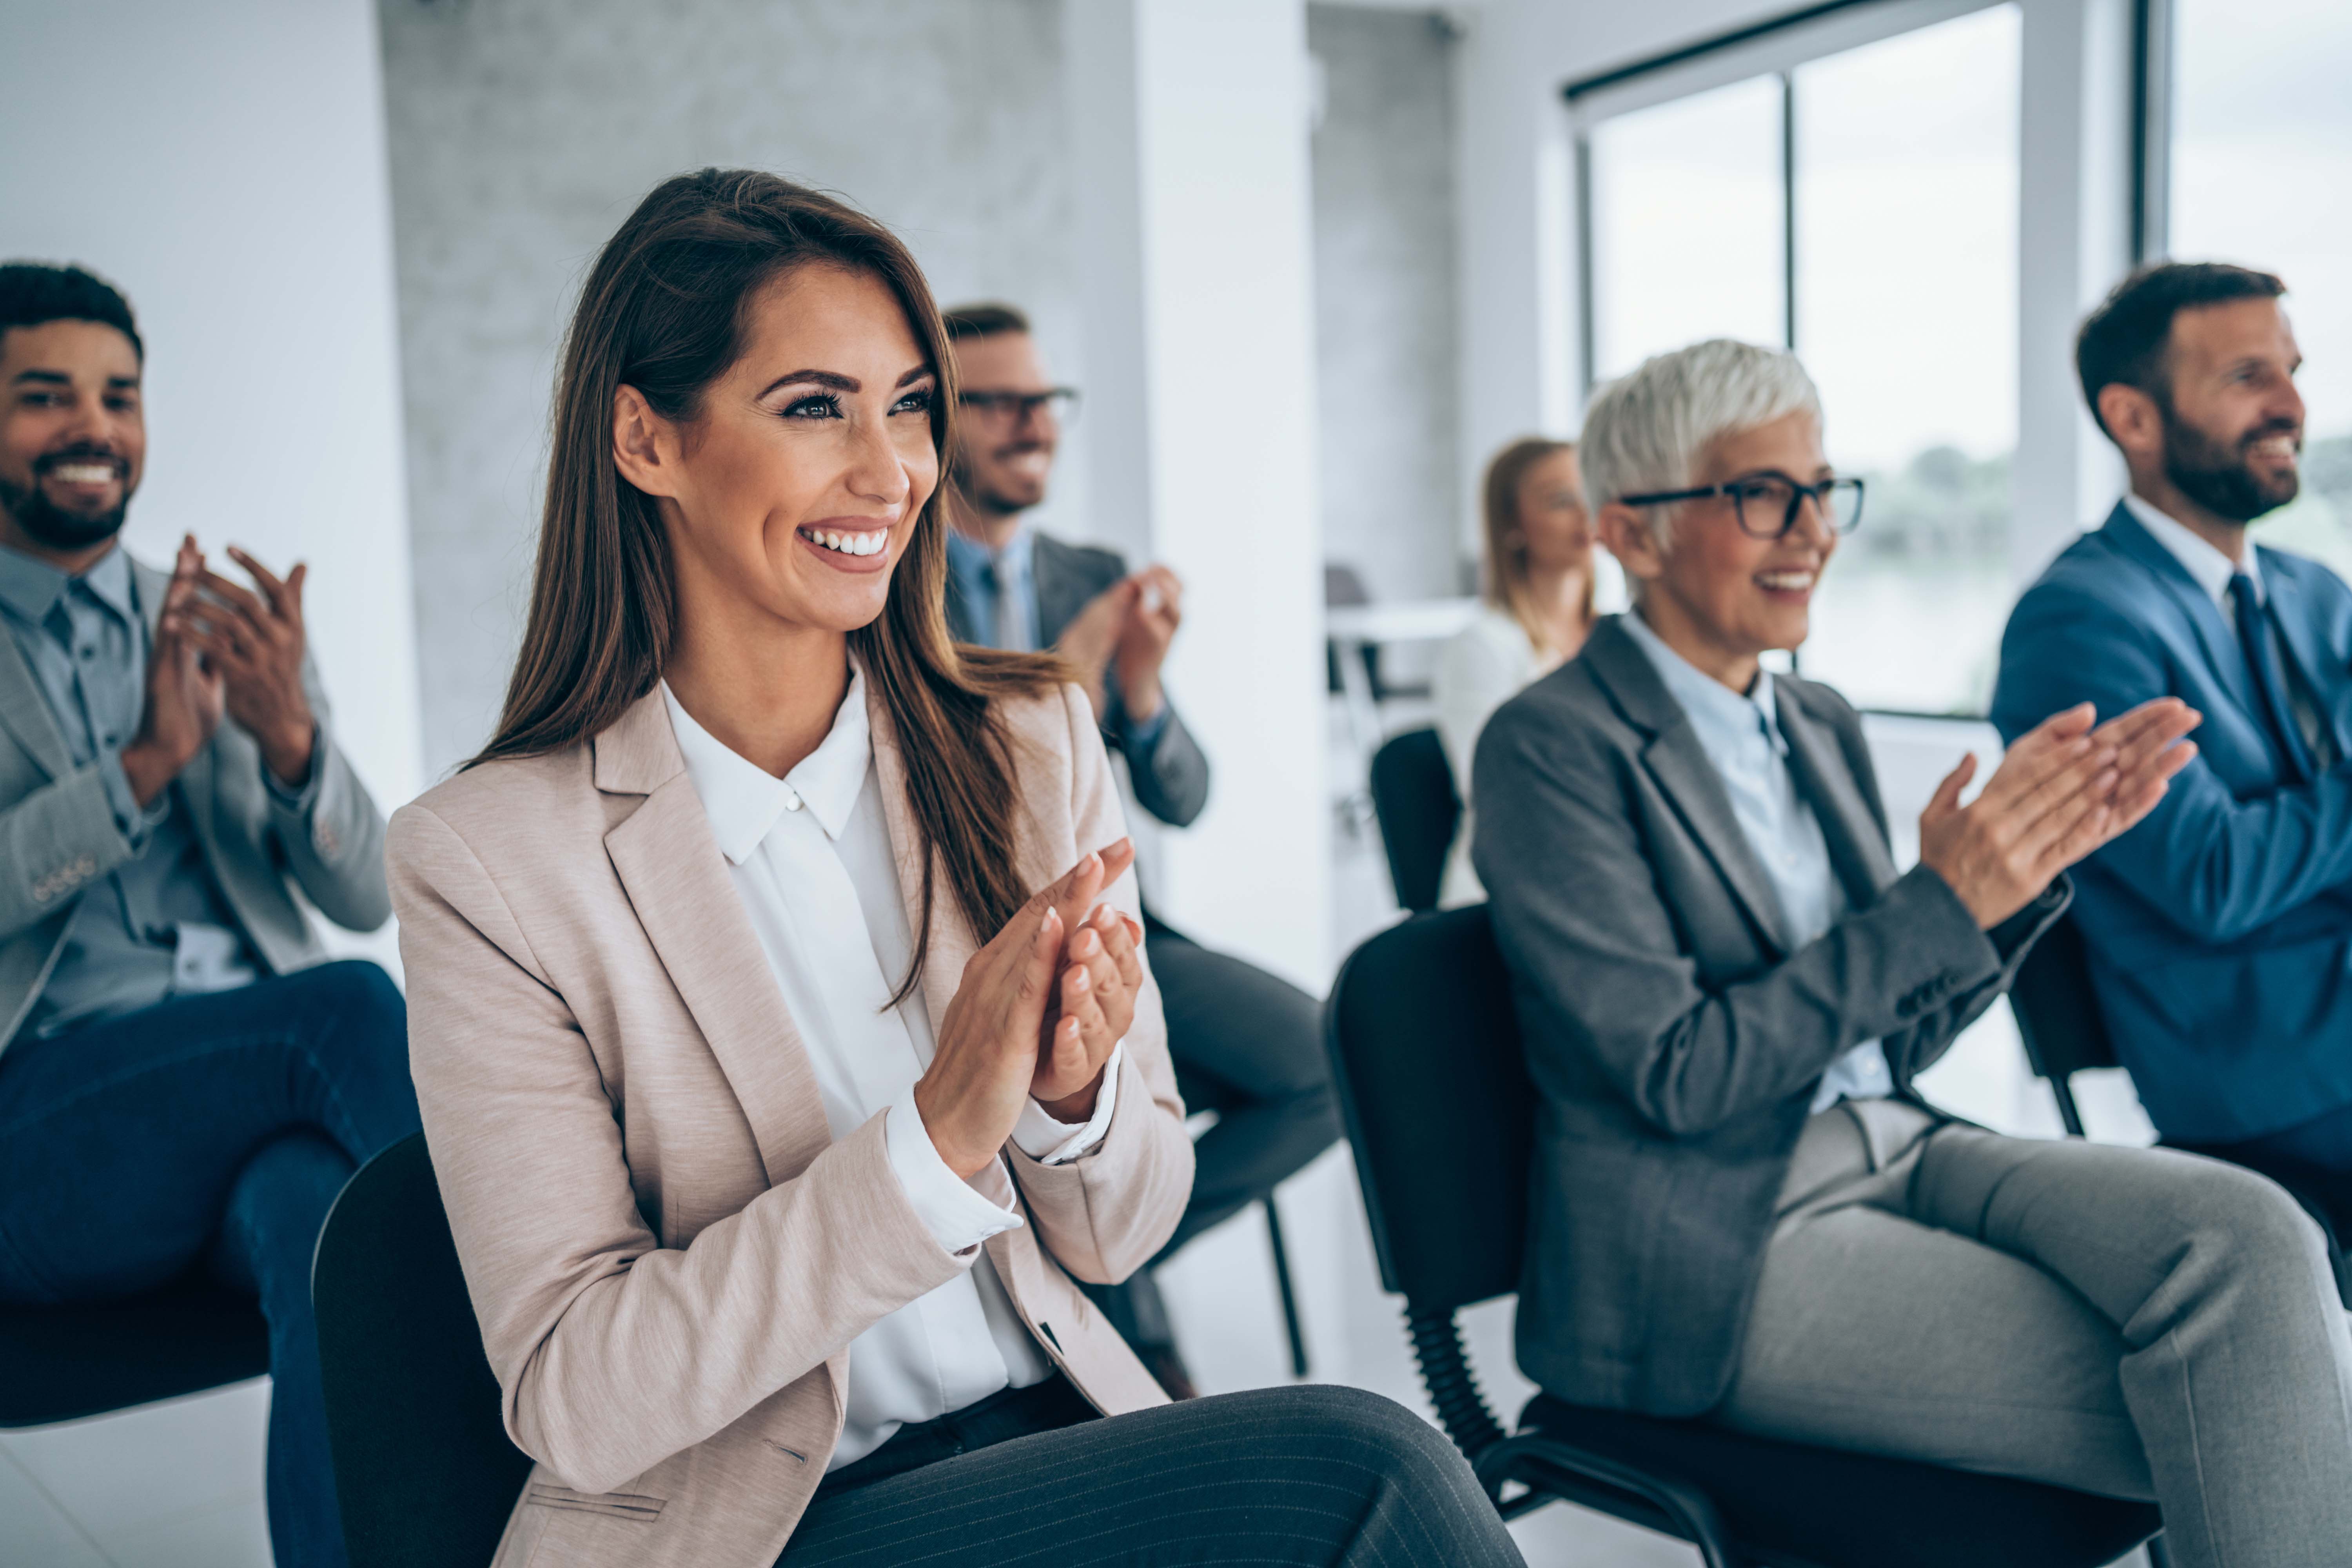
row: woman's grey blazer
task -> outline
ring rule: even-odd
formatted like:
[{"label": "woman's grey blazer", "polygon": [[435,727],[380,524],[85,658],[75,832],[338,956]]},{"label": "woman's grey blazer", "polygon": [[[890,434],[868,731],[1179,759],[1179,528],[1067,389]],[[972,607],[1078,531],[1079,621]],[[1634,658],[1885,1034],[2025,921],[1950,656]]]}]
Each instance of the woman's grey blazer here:
[{"label": "woman's grey blazer", "polygon": [[1779,717],[1800,791],[1815,808],[1852,910],[1819,939],[1797,947],[1712,764],[1643,652],[1612,618],[1601,623],[1580,657],[1507,702],[1486,728],[1474,756],[1475,866],[1488,892],[1538,1100],[1528,1240],[1516,1331],[1521,1368],[1551,1394],[1569,1402],[1683,1416],[1710,1409],[1727,1390],[1784,1173],[1823,1071],[1849,1047],[1879,1037],[1901,1094],[2010,984],[2017,963],[2070,896],[2064,879],[1989,937],[1938,875],[1921,867],[1897,877],[1859,715],[1827,686],[1776,676]]}]

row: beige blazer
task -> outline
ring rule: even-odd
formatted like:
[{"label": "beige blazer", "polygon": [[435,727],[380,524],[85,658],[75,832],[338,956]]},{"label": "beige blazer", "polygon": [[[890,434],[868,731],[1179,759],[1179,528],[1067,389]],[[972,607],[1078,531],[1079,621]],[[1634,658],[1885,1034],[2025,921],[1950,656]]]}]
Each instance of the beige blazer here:
[{"label": "beige blazer", "polygon": [[[885,1155],[884,1115],[835,1142],[806,1053],[731,883],[656,690],[590,744],[548,757],[481,765],[442,784],[394,815],[387,851],[409,992],[413,1068],[431,1154],[512,1439],[538,1462],[500,1543],[494,1568],[770,1568],[822,1478],[842,1426],[848,1344],[870,1324],[972,1266],[939,1247],[905,1197]],[[983,1245],[1045,1352],[1098,1408],[1113,1414],[1165,1402],[1159,1387],[1072,1281],[1117,1282],[1150,1258],[1179,1222],[1193,1173],[1156,987],[1148,978],[1127,1043],[1113,1122],[1097,1150],[1065,1165],[1044,1167],[1012,1146],[974,1184],[1029,1221]],[[1075,689],[1004,708],[1019,778],[1021,873],[1039,887],[1125,829],[1088,701]],[[911,922],[919,917],[921,871],[898,743],[878,706],[871,716],[881,792]],[[943,891],[932,921],[922,994],[940,1021],[977,941]],[[1136,912],[1131,872],[1110,896]]]}]

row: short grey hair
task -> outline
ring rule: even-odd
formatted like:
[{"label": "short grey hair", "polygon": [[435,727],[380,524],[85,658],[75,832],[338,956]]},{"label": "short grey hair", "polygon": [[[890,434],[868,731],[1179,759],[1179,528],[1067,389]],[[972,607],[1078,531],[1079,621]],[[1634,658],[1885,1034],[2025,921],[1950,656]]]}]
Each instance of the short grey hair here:
[{"label": "short grey hair", "polygon": [[[1594,511],[1624,497],[1690,488],[1706,447],[1722,437],[1757,428],[1800,410],[1822,417],[1818,390],[1793,353],[1717,338],[1646,360],[1638,369],[1601,388],[1588,407],[1579,445],[1579,458],[1589,505]],[[1673,507],[1652,513],[1652,532],[1662,549],[1668,546]]]}]

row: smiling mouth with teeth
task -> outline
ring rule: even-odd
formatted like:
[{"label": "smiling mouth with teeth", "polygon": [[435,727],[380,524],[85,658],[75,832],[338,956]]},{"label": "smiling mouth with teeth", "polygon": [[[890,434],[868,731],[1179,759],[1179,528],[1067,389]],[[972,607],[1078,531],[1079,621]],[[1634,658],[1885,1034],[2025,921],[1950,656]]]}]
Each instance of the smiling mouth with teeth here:
[{"label": "smiling mouth with teeth", "polygon": [[888,537],[887,530],[845,531],[802,529],[801,536],[824,548],[854,557],[870,556],[881,553],[887,548]]},{"label": "smiling mouth with teeth", "polygon": [[1787,571],[1759,574],[1755,580],[1762,586],[1770,591],[1793,592],[1810,590],[1815,584],[1818,574],[1811,571]]},{"label": "smiling mouth with teeth", "polygon": [[119,469],[115,464],[109,462],[77,462],[55,465],[47,470],[50,475],[67,483],[87,485],[113,483],[119,477]]}]

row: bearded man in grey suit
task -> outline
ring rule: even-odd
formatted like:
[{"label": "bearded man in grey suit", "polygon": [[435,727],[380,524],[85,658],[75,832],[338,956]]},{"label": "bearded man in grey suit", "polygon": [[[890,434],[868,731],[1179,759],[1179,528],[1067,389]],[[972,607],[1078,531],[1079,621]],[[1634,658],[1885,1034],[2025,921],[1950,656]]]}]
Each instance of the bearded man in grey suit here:
[{"label": "bearded man in grey suit", "polygon": [[[950,535],[948,617],[958,640],[1019,649],[1052,648],[1075,665],[1087,685],[1107,745],[1143,813],[1176,828],[1193,822],[1208,802],[1210,763],[1161,687],[1160,670],[1181,619],[1181,582],[1161,564],[1133,574],[1116,552],[1062,542],[1025,525],[1024,513],[1043,501],[1063,422],[1075,406],[1076,392],[1048,382],[1025,316],[1010,306],[987,303],[946,311],[960,380],[957,531]],[[1196,943],[1157,919],[1143,860],[1148,959],[1160,989],[1172,1060],[1187,1107],[1217,1111],[1219,1122],[1197,1142],[1192,1199],[1158,1263],[1198,1234],[1263,1197],[1337,1139],[1339,1128],[1321,1043],[1320,1004],[1276,976]],[[1107,1312],[1175,1396],[1191,1389],[1148,1270],[1101,1295]]]},{"label": "bearded man in grey suit", "polygon": [[374,964],[328,962],[297,895],[344,927],[373,930],[389,916],[382,816],[331,736],[326,702],[304,648],[301,565],[282,578],[232,547],[253,588],[215,574],[189,536],[168,574],[131,560],[117,540],[144,466],[143,346],[121,295],[79,268],[0,265],[0,1300],[56,1307],[140,1292],[197,1268],[257,1298],[269,1327],[272,1383],[267,1490],[274,1558],[281,1568],[333,1568],[345,1553],[329,1459],[309,1289],[310,1263],[326,1210],[357,1164],[417,1128],[401,995]]},{"label": "bearded man in grey suit", "polygon": [[2241,1168],[2172,1152],[2008,1138],[1948,1118],[1917,1097],[1916,1080],[2009,985],[2024,953],[2072,896],[2063,869],[2141,820],[2189,755],[2194,712],[2166,697],[2095,727],[2087,703],[2023,733],[1969,805],[1970,758],[1947,776],[1920,818],[1920,864],[1898,876],[1860,719],[1829,687],[1763,669],[1760,656],[1805,640],[1812,587],[1861,513],[1861,486],[1829,468],[1817,393],[1793,355],[1718,341],[1654,359],[1593,402],[1579,451],[1602,536],[1637,586],[1634,613],[1602,623],[1578,659],[1519,694],[1492,719],[1475,752],[1475,867],[1488,891],[1539,1100],[1528,1253],[1517,1325],[1520,1363],[1552,1399],[1720,1422],[1749,1432],[2158,1501],[2179,1564],[2322,1568],[2352,1542],[2352,1344],[2317,1228],[2278,1186]]}]

